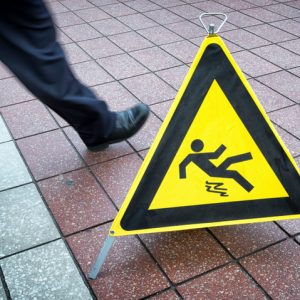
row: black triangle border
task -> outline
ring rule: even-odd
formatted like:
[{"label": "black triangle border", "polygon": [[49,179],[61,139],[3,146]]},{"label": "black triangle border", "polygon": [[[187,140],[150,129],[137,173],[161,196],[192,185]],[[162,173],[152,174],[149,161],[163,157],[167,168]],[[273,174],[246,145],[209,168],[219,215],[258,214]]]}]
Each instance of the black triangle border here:
[{"label": "black triangle border", "polygon": [[[300,176],[263,116],[229,60],[220,45],[213,43],[207,46],[171,119],[147,168],[120,222],[122,228],[127,231],[164,227],[238,220],[291,215],[300,214]],[[148,210],[157,190],[165,175],[204,99],[214,79],[216,80],[249,132],[280,181],[285,188],[289,196],[285,198],[262,199],[246,201],[162,209]]]}]

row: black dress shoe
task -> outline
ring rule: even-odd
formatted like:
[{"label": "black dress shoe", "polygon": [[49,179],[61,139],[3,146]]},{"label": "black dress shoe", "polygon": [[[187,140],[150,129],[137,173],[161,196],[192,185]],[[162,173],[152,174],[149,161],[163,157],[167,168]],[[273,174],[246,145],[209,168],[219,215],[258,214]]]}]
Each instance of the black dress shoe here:
[{"label": "black dress shoe", "polygon": [[106,149],[109,145],[115,143],[120,142],[129,138],[135,134],[143,125],[147,119],[149,115],[149,111],[150,111],[148,106],[144,104],[139,104],[127,110],[120,112],[116,112],[116,118],[115,127],[107,138],[101,143],[94,146],[88,146],[88,150],[95,152],[100,151]]}]

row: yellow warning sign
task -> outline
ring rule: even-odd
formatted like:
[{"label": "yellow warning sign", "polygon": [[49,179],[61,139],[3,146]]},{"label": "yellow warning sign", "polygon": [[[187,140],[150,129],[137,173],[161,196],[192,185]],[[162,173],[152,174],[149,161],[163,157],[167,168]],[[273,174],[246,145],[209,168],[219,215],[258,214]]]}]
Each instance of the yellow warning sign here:
[{"label": "yellow warning sign", "polygon": [[246,79],[233,59],[221,38],[217,36],[209,36],[204,41],[184,81],[166,118],[145,159],[111,228],[111,234],[116,236],[140,233],[146,233],[265,221],[287,219],[300,217],[300,180],[299,171],[292,157],[277,134]]}]

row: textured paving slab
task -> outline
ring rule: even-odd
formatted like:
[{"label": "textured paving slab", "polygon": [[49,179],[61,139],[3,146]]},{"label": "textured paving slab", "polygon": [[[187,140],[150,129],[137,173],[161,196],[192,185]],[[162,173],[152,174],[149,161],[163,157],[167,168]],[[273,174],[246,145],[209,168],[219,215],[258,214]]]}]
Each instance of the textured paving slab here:
[{"label": "textured paving slab", "polygon": [[1,281],[0,279],[0,300],[7,300],[5,292]]},{"label": "textured paving slab", "polygon": [[32,181],[31,176],[30,176],[26,167],[20,155],[13,142],[8,142],[0,144],[0,190],[6,189],[27,183]]},{"label": "textured paving slab", "polygon": [[48,241],[58,238],[59,234],[38,192],[33,184],[29,184],[24,186],[0,192],[0,257],[8,255]]},{"label": "textured paving slab", "polygon": [[0,143],[6,142],[11,140],[12,139],[4,122],[2,117],[0,115]]},{"label": "textured paving slab", "polygon": [[79,273],[66,247],[63,242],[61,240],[27,251],[0,261],[0,262],[12,299],[16,300],[31,299],[45,299],[49,300],[66,299],[75,300],[73,299],[84,300],[92,299],[92,298]]}]

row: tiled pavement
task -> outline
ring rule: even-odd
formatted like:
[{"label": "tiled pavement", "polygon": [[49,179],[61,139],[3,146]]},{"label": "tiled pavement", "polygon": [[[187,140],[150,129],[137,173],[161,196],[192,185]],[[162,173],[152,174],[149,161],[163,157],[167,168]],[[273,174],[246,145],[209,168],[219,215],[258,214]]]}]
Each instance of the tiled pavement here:
[{"label": "tiled pavement", "polygon": [[300,220],[287,221],[118,238],[104,266],[102,275],[94,281],[87,280],[86,275],[107,233],[109,227],[158,129],[205,34],[197,17],[204,11],[226,12],[229,18],[221,34],[258,96],[280,135],[300,166],[300,0],[217,0],[213,1],[191,0],[64,0],[47,2],[54,15],[59,37],[74,71],[81,80],[107,101],[112,109],[119,110],[141,101],[151,105],[151,117],[144,129],[129,141],[118,144],[99,154],[89,153],[75,131],[62,119],[45,107],[26,90],[6,68],[0,64],[0,299],[138,299],[142,298],[161,299],[300,299]]}]

